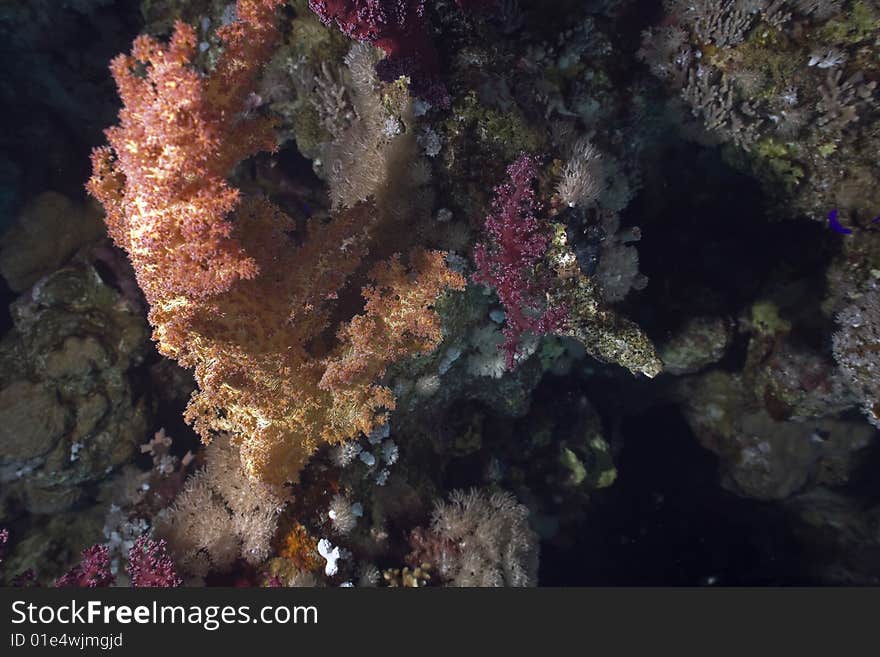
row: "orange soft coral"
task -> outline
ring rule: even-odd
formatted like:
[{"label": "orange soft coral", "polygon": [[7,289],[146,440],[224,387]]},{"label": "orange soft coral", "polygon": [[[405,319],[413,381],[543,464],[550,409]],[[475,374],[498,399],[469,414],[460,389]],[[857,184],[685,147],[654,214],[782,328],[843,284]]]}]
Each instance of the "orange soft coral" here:
[{"label": "orange soft coral", "polygon": [[278,555],[290,561],[297,571],[306,572],[318,570],[322,562],[317,550],[317,541],[311,536],[303,525],[296,522],[283,539],[283,545]]},{"label": "orange soft coral", "polygon": [[97,149],[92,156],[94,174],[88,185],[89,191],[104,204],[110,236],[130,255],[150,304],[169,295],[207,296],[227,290],[236,280],[253,278],[257,272],[255,261],[241,249],[228,214],[239,204],[239,193],[226,183],[226,177],[237,162],[261,150],[275,149],[271,123],[265,119],[244,119],[246,101],[264,62],[269,56],[277,35],[274,13],[283,0],[240,0],[237,7],[238,20],[217,30],[225,48],[211,76],[204,77],[191,65],[198,45],[195,29],[179,21],[166,47],[147,35],[136,38],[131,56],[121,55],[112,60],[111,69],[123,103],[119,125],[106,130],[109,147]]},{"label": "orange soft coral", "polygon": [[441,337],[439,321],[431,306],[446,287],[461,288],[465,281],[445,267],[442,252],[414,251],[406,267],[397,256],[371,270],[375,285],[365,288],[366,313],[340,325],[335,343],[327,337],[331,323],[340,323],[339,294],[361,265],[378,233],[380,216],[369,203],[361,203],[324,222],[315,219],[295,242],[290,236],[296,229],[291,219],[267,200],[243,197],[226,180],[234,164],[257,151],[274,149],[270,122],[247,111],[249,93],[275,39],[274,12],[282,0],[238,0],[237,21],[219,30],[224,50],[212,73],[201,76],[192,65],[196,46],[194,30],[179,22],[167,47],[146,36],[137,38],[131,56],[119,56],[111,65],[123,102],[119,125],[106,131],[110,146],[95,150],[89,191],[104,204],[110,235],[129,255],[151,307],[150,318],[160,352],[195,370],[198,386],[185,415],[206,441],[218,431],[228,431],[240,448],[243,465],[250,475],[274,484],[294,480],[311,454],[324,442],[338,443],[368,432],[385,421],[384,411],[394,408],[392,392],[377,383],[391,362],[435,348]]}]

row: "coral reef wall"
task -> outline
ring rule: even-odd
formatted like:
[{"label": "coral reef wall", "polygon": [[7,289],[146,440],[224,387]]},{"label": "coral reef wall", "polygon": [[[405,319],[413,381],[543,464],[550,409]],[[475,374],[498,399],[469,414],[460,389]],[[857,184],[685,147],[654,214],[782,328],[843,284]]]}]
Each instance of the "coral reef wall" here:
[{"label": "coral reef wall", "polygon": [[0,349],[0,573],[6,583],[69,586],[532,586],[540,584],[877,583],[877,434],[880,411],[880,186],[880,5],[874,0],[707,0],[544,2],[537,0],[141,0],[38,0],[0,11],[12,63],[0,78],[0,93],[21,129],[0,138],[0,270],[5,311]]}]

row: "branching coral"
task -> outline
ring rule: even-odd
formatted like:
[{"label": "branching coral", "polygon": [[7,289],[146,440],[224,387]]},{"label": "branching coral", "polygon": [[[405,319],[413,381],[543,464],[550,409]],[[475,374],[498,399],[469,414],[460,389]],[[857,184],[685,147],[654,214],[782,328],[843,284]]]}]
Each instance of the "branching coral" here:
[{"label": "branching coral", "polygon": [[559,326],[566,315],[565,305],[548,304],[547,295],[553,283],[552,274],[539,266],[549,246],[548,236],[537,215],[541,208],[534,191],[537,174],[537,161],[529,156],[523,155],[508,167],[509,182],[496,187],[492,213],[486,218],[485,227],[489,240],[477,246],[474,254],[477,270],[474,279],[495,289],[507,313],[503,347],[507,355],[507,366],[513,367],[520,339],[527,332],[539,335],[551,332]]},{"label": "branching coral", "polygon": [[838,207],[842,214],[869,214],[879,202],[875,192],[856,195],[839,191],[859,184],[860,179],[877,177],[877,113],[877,28],[880,18],[875,2],[847,2],[803,0],[669,0],[662,24],[645,32],[640,57],[677,93],[706,130],[685,121],[684,132],[699,139],[734,145],[723,149],[728,161],[758,177],[774,202],[776,215],[805,215],[823,220],[830,208]]},{"label": "branching coral", "polygon": [[375,284],[365,288],[366,313],[346,323],[358,307],[341,306],[342,291],[371,249],[381,217],[369,203],[359,203],[325,222],[315,217],[299,235],[292,220],[266,199],[244,198],[225,181],[235,163],[260,150],[274,149],[270,121],[256,114],[248,97],[275,38],[274,12],[282,0],[239,0],[236,20],[217,31],[225,47],[214,69],[202,76],[194,67],[195,30],[179,22],[167,47],[146,36],[136,39],[131,57],[117,57],[112,67],[124,105],[118,126],[106,131],[110,146],[95,150],[89,191],[104,204],[111,236],[129,255],[151,307],[150,318],[161,353],[194,370],[200,389],[193,397],[185,415],[207,442],[218,432],[232,432],[248,474],[275,484],[296,479],[304,463],[322,442],[341,443],[382,424],[395,403],[389,390],[375,383],[391,362],[435,348],[442,335],[431,305],[446,287],[462,287],[462,277],[447,271],[440,252],[413,251],[406,265],[396,256],[372,269]]},{"label": "branching coral", "polygon": [[56,588],[74,587],[79,588],[91,588],[111,586],[114,582],[115,578],[110,569],[109,549],[105,546],[98,544],[85,549],[82,553],[82,561],[56,580],[54,584]]},{"label": "branching coral", "polygon": [[449,104],[449,97],[443,84],[438,78],[439,64],[438,57],[430,38],[424,17],[426,0],[309,0],[309,6],[325,24],[336,24],[341,31],[351,38],[377,46],[386,53],[386,58],[377,63],[377,71],[382,80],[391,81],[403,75],[409,76],[414,93],[444,107]]},{"label": "branching coral", "polygon": [[[551,333],[575,338],[584,345],[588,353],[601,360],[620,364],[633,372],[653,377],[663,368],[649,339],[635,324],[609,309],[606,302],[619,300],[631,287],[642,288],[647,281],[638,272],[637,253],[625,243],[638,239],[638,230],[616,234],[619,224],[616,215],[608,213],[602,223],[609,233],[604,253],[608,258],[601,271],[601,279],[581,272],[577,252],[568,239],[565,225],[557,221],[542,223],[539,217],[542,207],[536,196],[537,164],[534,158],[523,155],[507,169],[511,181],[497,187],[492,213],[486,220],[487,241],[475,247],[476,271],[474,279],[495,289],[506,311],[503,349],[507,356],[507,368],[514,366],[524,334],[541,335]],[[589,184],[589,165],[582,171],[575,170],[582,165],[571,165],[565,169],[558,190],[566,194],[567,202],[589,203],[591,196],[583,192]],[[596,158],[592,150],[581,145],[574,158]],[[604,282],[607,291],[599,286]]]},{"label": "branching coral", "polygon": [[[212,75],[203,78],[192,64],[197,51],[197,32],[190,26],[179,22],[166,48],[147,35],[136,38],[131,56],[119,55],[110,66],[123,103],[119,125],[105,131],[109,145],[93,152],[93,176],[87,188],[104,205],[109,232],[117,245],[126,250],[139,274],[138,280],[152,307],[170,296],[205,297],[229,290],[234,281],[256,277],[257,265],[235,238],[229,213],[239,205],[239,195],[225,180],[235,163],[259,151],[275,148],[270,121],[245,118],[246,99],[275,39],[274,12],[282,0],[242,0],[238,7],[238,20],[217,30],[226,48]],[[142,65],[147,75],[138,74]]]},{"label": "branching coral", "polygon": [[877,86],[876,82],[865,82],[862,72],[857,72],[843,81],[843,72],[839,70],[829,71],[826,83],[819,87],[821,98],[817,104],[816,109],[821,113],[817,123],[822,127],[827,126],[835,130],[841,130],[851,123],[858,121],[860,114],[864,112],[867,105],[873,102],[873,93]]},{"label": "branching coral", "polygon": [[691,23],[696,34],[703,43],[711,43],[718,47],[726,47],[734,45],[742,41],[750,29],[758,19],[762,18],[771,24],[777,24],[789,19],[790,15],[784,11],[785,0],[699,0],[695,2],[684,0],[669,0],[666,4],[671,12],[679,15],[685,20]]}]

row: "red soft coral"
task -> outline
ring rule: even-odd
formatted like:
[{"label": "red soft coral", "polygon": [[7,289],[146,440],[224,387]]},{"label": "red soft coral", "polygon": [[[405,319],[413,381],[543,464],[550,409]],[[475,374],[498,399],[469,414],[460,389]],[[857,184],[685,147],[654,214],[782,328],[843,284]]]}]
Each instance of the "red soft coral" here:
[{"label": "red soft coral", "polygon": [[80,564],[72,568],[66,573],[57,579],[54,584],[56,588],[67,587],[90,588],[111,586],[115,581],[115,576],[111,573],[109,559],[109,551],[106,545],[96,544],[82,552],[82,558]]},{"label": "red soft coral", "polygon": [[540,267],[549,245],[549,239],[538,215],[542,208],[533,188],[537,178],[537,160],[523,153],[507,170],[510,181],[496,187],[492,213],[486,219],[484,226],[489,240],[477,245],[474,256],[478,271],[473,276],[475,281],[494,288],[506,311],[505,341],[502,346],[506,353],[508,369],[513,367],[522,334],[528,332],[538,335],[548,333],[560,327],[568,313],[565,308],[552,306],[548,302],[548,294],[553,284],[553,276],[549,270]]},{"label": "red soft coral", "polygon": [[326,25],[335,24],[346,35],[356,40],[374,45],[386,53],[386,58],[378,63],[376,69],[381,80],[391,81],[405,75],[409,77],[412,90],[417,95],[441,107],[448,107],[450,100],[444,84],[439,79],[439,58],[430,38],[424,16],[425,10],[425,0],[309,0],[309,6]]},{"label": "red soft coral", "polygon": [[180,586],[182,582],[176,571],[175,565],[167,552],[167,542],[163,539],[158,541],[141,535],[136,541],[129,552],[129,562],[127,570],[132,587],[170,588]]}]

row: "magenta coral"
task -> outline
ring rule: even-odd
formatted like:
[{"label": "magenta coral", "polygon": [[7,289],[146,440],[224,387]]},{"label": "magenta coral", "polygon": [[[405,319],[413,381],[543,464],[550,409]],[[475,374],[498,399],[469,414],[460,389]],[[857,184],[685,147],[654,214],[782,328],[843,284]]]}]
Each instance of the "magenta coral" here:
[{"label": "magenta coral", "polygon": [[7,543],[9,538],[9,534],[8,529],[4,528],[0,530],[0,565],[2,565],[4,560],[5,554],[5,547]]},{"label": "magenta coral", "polygon": [[412,90],[417,95],[439,106],[447,107],[450,101],[445,86],[439,79],[439,61],[437,53],[431,41],[425,21],[425,0],[309,0],[309,6],[326,25],[335,24],[345,34],[355,40],[372,44],[386,53],[386,58],[379,62],[376,68],[379,78],[387,82],[404,75],[409,77]]},{"label": "magenta coral", "polygon": [[547,298],[554,280],[549,270],[541,271],[540,264],[548,249],[549,239],[538,215],[542,208],[533,189],[537,178],[537,160],[523,153],[507,170],[510,180],[496,187],[492,213],[485,220],[485,230],[489,240],[477,245],[474,255],[477,269],[473,277],[475,281],[494,288],[506,311],[505,340],[502,346],[506,353],[508,368],[513,368],[521,337],[526,332],[539,335],[551,332],[559,327],[568,314],[565,308],[548,305]]},{"label": "magenta coral", "polygon": [[166,541],[162,539],[158,541],[141,535],[129,551],[129,562],[127,570],[132,587],[171,588],[181,586],[182,580],[178,575],[173,561],[168,554]]},{"label": "magenta coral", "polygon": [[56,580],[54,585],[56,588],[67,587],[90,588],[111,586],[116,580],[110,569],[109,551],[107,546],[96,544],[82,552],[82,561]]}]

